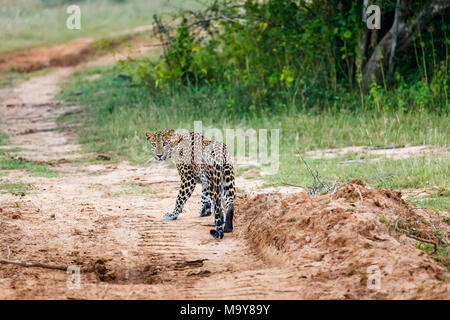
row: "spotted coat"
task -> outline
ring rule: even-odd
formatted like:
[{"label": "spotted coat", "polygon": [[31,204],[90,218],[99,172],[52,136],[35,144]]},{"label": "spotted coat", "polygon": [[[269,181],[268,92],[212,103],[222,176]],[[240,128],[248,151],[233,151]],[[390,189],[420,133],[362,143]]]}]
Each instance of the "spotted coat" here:
[{"label": "spotted coat", "polygon": [[[176,165],[181,181],[180,187],[173,212],[164,214],[164,219],[175,220],[181,214],[185,204],[191,195],[197,183],[202,184],[202,206],[199,213],[200,217],[212,215],[211,209],[214,205],[214,223],[216,228],[209,231],[213,237],[221,239],[225,232],[233,232],[233,226],[235,187],[235,180],[232,162],[229,154],[226,145],[220,142],[205,139],[203,135],[194,132],[182,134],[177,133],[173,130],[166,130],[153,133],[146,133],[146,137],[153,150],[155,159],[161,161],[172,159]],[[222,204],[223,197],[226,210],[226,218],[224,219]]]}]

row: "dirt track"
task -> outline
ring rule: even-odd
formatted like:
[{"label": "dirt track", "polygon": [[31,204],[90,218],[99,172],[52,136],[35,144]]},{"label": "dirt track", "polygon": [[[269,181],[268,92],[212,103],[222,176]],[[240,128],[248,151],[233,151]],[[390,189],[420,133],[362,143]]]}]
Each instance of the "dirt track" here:
[{"label": "dirt track", "polygon": [[[81,289],[69,289],[66,284],[69,275],[62,271],[0,264],[0,299],[231,299],[368,298],[448,298],[448,281],[438,286],[437,277],[445,273],[445,268],[418,250],[409,241],[402,241],[397,253],[408,255],[407,263],[417,261],[417,265],[398,270],[387,286],[379,292],[368,290],[363,282],[367,277],[356,274],[341,281],[332,271],[341,263],[339,256],[325,261],[321,252],[310,251],[295,260],[283,245],[280,252],[269,246],[264,252],[249,237],[255,226],[245,219],[256,218],[254,208],[272,212],[265,198],[254,198],[250,209],[247,204],[251,200],[240,194],[237,207],[247,212],[237,212],[236,231],[219,241],[209,237],[209,229],[213,226],[211,217],[199,218],[200,192],[198,187],[178,221],[164,221],[162,214],[173,209],[178,187],[178,177],[175,169],[171,169],[165,164],[155,164],[148,167],[138,167],[125,162],[118,164],[85,164],[77,159],[82,156],[80,149],[71,133],[60,131],[55,121],[58,115],[75,110],[53,100],[59,85],[73,72],[74,68],[59,68],[44,76],[32,79],[13,89],[0,90],[0,126],[11,138],[10,148],[18,147],[23,149],[18,155],[29,160],[46,162],[59,174],[57,178],[32,177],[24,171],[10,171],[0,179],[33,183],[35,187],[31,193],[23,195],[0,194],[0,258],[63,265],[77,265],[81,267]],[[385,254],[387,247],[368,257],[375,262]],[[336,242],[351,251],[352,243]],[[422,270],[419,277],[415,279],[413,273]],[[401,290],[391,290],[396,283]],[[145,188],[146,192],[139,192],[140,188]]]},{"label": "dirt track", "polygon": [[[22,148],[18,155],[29,160],[47,162],[59,174],[58,178],[35,178],[22,171],[12,171],[5,178],[32,183],[35,187],[33,192],[24,196],[0,195],[2,211],[0,230],[1,256],[14,260],[35,261],[66,265],[80,265],[82,269],[81,290],[66,288],[67,273],[60,271],[0,264],[0,298],[18,299],[39,298],[169,298],[288,298],[296,291],[296,283],[289,280],[291,275],[286,269],[266,268],[250,250],[238,233],[230,234],[222,241],[211,239],[208,231],[212,225],[212,218],[199,218],[200,195],[198,188],[187,205],[184,214],[176,221],[164,221],[161,214],[173,209],[179,179],[175,170],[164,164],[155,164],[148,168],[133,166],[127,163],[79,166],[72,162],[80,156],[79,148],[70,134],[59,131],[55,121],[57,116],[74,109],[65,107],[53,100],[59,84],[71,74],[72,68],[62,68],[41,77],[32,79],[13,89],[1,90],[0,95],[2,103],[0,110],[2,127],[10,136],[12,143],[7,148]],[[126,186],[131,183],[156,190],[149,195],[136,195]]]}]

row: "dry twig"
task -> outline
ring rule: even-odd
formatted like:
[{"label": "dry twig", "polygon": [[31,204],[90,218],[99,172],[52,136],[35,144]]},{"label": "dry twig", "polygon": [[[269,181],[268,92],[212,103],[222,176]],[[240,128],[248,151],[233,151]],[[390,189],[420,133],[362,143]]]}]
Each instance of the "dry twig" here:
[{"label": "dry twig", "polygon": [[25,267],[37,267],[50,269],[66,271],[68,267],[67,266],[46,264],[35,262],[30,262],[15,260],[0,259],[0,264],[10,264],[17,265]]}]

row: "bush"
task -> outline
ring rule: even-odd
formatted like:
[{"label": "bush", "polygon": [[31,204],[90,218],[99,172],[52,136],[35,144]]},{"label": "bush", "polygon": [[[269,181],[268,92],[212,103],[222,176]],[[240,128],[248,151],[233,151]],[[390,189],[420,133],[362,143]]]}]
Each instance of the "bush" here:
[{"label": "bush", "polygon": [[[171,44],[164,49],[164,59],[157,62],[128,62],[135,66],[125,66],[135,80],[159,92],[171,92],[181,85],[195,88],[208,87],[226,93],[228,110],[239,113],[272,112],[276,113],[297,110],[322,109],[336,111],[347,109],[397,110],[428,109],[448,112],[448,62],[447,47],[441,44],[446,41],[446,27],[432,29],[426,34],[420,34],[421,39],[427,38],[431,43],[421,50],[399,59],[399,65],[395,85],[389,89],[384,78],[382,83],[374,83],[366,93],[361,87],[361,72],[358,68],[359,38],[363,27],[361,17],[362,4],[351,1],[340,1],[337,6],[327,5],[327,1],[318,0],[310,2],[289,0],[246,1],[227,0],[217,1],[202,11],[181,13],[181,21],[173,34],[155,16],[155,31]],[[404,68],[417,61],[416,68]],[[435,21],[435,25],[441,25],[443,21]],[[425,63],[425,57],[433,59]],[[386,10],[393,10],[388,5]]]}]

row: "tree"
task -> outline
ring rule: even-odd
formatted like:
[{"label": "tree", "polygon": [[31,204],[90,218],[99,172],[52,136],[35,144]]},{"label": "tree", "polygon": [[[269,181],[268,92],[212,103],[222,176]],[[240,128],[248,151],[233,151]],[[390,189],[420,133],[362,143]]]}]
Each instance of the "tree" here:
[{"label": "tree", "polygon": [[[392,80],[394,70],[395,64],[395,56],[405,52],[411,42],[413,35],[423,29],[426,24],[438,15],[443,13],[446,9],[450,7],[450,0],[438,0],[430,1],[421,8],[415,16],[410,9],[413,1],[409,0],[397,0],[394,20],[390,29],[377,44],[370,56],[366,55],[366,51],[362,51],[362,56],[368,57],[366,61],[363,65],[363,82],[365,89],[369,86],[371,82],[380,78],[381,68],[388,67],[388,80]],[[361,43],[360,50],[366,50],[366,44]],[[367,41],[367,37],[362,37],[361,41]]]}]

